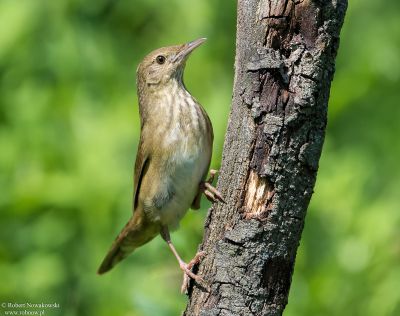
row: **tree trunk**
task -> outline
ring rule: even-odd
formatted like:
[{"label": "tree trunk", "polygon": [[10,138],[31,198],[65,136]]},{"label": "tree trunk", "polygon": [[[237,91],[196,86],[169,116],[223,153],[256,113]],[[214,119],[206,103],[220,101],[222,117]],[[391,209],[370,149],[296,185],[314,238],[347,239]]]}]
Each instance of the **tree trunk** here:
[{"label": "tree trunk", "polygon": [[232,106],[224,148],[218,188],[226,200],[226,204],[217,203],[210,209],[205,227],[205,235],[201,247],[207,254],[195,271],[201,275],[209,285],[208,289],[191,284],[189,294],[190,300],[184,315],[188,316],[201,315],[281,315],[287,303],[297,248],[300,240],[307,208],[313,191],[327,120],[327,106],[331,81],[334,73],[334,63],[339,41],[339,35],[347,5],[347,0],[238,0],[238,6],[235,75]]}]

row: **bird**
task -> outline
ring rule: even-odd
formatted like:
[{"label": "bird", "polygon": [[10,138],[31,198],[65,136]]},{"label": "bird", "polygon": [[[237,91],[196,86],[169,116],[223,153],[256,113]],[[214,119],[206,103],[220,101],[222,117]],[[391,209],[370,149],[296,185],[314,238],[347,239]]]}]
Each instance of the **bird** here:
[{"label": "bird", "polygon": [[203,107],[187,90],[183,81],[183,75],[187,59],[192,52],[204,42],[205,37],[183,44],[159,48],[148,54],[139,65],[136,72],[136,80],[140,120],[140,137],[134,170],[133,214],[125,226],[116,238],[98,270],[98,275],[108,271],[134,251],[160,234],[176,258],[184,275],[181,291],[185,291],[190,280],[193,279],[199,283],[204,280],[199,276],[194,274],[191,269],[205,254],[199,251],[189,263],[184,262],[171,241],[170,231],[177,229],[181,220],[189,208],[200,209],[200,200],[203,193],[212,202],[225,202],[221,194],[212,184],[217,170],[210,170],[210,177],[206,180],[211,160],[214,134],[210,119]]}]

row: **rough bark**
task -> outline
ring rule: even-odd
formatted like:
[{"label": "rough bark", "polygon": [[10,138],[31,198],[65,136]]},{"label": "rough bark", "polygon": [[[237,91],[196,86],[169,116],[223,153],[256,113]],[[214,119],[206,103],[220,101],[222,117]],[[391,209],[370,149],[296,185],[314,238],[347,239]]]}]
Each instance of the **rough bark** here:
[{"label": "rough bark", "polygon": [[189,296],[190,300],[184,315],[190,316],[233,315],[281,315],[287,303],[297,248],[300,240],[307,208],[313,191],[327,120],[327,108],[330,86],[334,71],[334,63],[339,41],[339,35],[347,6],[347,0],[238,0],[235,76],[232,106],[224,148],[218,188],[226,200],[227,204],[215,204],[209,212],[206,222],[204,239],[201,247],[207,254],[196,270],[209,283],[209,290],[191,283]]}]

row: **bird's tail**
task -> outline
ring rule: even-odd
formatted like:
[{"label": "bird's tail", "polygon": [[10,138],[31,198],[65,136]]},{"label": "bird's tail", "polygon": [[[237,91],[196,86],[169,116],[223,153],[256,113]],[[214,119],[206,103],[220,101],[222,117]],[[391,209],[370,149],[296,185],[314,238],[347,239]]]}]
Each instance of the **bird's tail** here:
[{"label": "bird's tail", "polygon": [[159,228],[155,226],[145,222],[138,220],[138,216],[134,216],[125,226],[115,240],[103,261],[102,262],[97,272],[98,274],[102,274],[110,270],[118,263],[125,258],[137,248],[143,245],[153,239],[159,232]]}]

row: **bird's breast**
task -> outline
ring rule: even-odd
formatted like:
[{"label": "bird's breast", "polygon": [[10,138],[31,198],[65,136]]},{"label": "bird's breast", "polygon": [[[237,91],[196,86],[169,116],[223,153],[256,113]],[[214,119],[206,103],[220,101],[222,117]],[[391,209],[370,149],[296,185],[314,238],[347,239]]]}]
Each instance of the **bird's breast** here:
[{"label": "bird's breast", "polygon": [[185,89],[173,88],[161,93],[153,109],[153,117],[144,127],[148,136],[152,138],[151,155],[153,170],[149,170],[153,182],[158,185],[151,185],[152,189],[146,199],[150,216],[171,228],[176,227],[179,221],[191,205],[198,192],[199,186],[209,167],[212,149],[212,128],[207,116],[201,107]]},{"label": "bird's breast", "polygon": [[168,140],[173,140],[169,146],[159,150],[156,154],[153,161],[154,170],[151,171],[152,177],[152,182],[158,184],[152,186],[154,190],[147,198],[148,214],[153,220],[161,222],[162,225],[166,225],[171,229],[175,229],[183,216],[190,207],[196,196],[199,188],[199,185],[208,169],[211,153],[211,147],[200,141],[197,146],[193,146],[189,136],[180,133],[165,134],[165,141],[160,141],[160,147],[164,146]]},{"label": "bird's breast", "polygon": [[160,210],[160,218],[162,223],[169,226],[172,230],[176,227],[183,216],[190,207],[195,198],[199,189],[199,185],[205,173],[207,172],[210,159],[209,149],[204,147],[193,150],[188,150],[186,145],[182,145],[181,150],[177,149],[171,156],[164,170],[164,188],[160,188],[162,191],[171,192],[170,199]]}]

